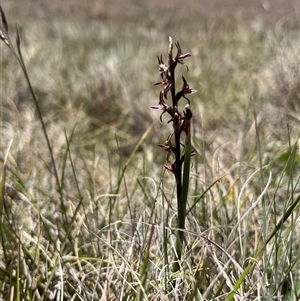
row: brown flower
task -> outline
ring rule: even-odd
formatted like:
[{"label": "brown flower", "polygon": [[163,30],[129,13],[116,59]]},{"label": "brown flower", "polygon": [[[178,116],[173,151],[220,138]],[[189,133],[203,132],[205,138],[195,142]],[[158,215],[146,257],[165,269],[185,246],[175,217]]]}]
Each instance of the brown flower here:
[{"label": "brown flower", "polygon": [[183,81],[183,85],[181,91],[179,91],[176,95],[176,101],[178,102],[181,97],[183,97],[188,100],[188,104],[189,102],[189,100],[184,96],[187,94],[193,94],[197,92],[197,90],[191,89],[187,83],[186,78],[185,80],[184,76],[181,76],[181,77]]},{"label": "brown flower", "polygon": [[181,46],[180,46],[179,42],[175,42],[177,43],[174,43],[177,49],[177,53],[174,59],[173,60],[172,68],[174,69],[176,67],[177,63],[181,64],[186,66],[188,72],[188,67],[185,65],[183,61],[184,59],[193,56],[189,53],[187,53],[183,54],[181,50]]},{"label": "brown flower", "polygon": [[173,118],[173,108],[168,105],[165,101],[164,98],[164,94],[162,90],[160,93],[159,101],[158,105],[150,106],[153,109],[158,110],[162,110],[163,112],[160,116],[160,120],[162,123],[162,115],[166,112],[170,114]]}]

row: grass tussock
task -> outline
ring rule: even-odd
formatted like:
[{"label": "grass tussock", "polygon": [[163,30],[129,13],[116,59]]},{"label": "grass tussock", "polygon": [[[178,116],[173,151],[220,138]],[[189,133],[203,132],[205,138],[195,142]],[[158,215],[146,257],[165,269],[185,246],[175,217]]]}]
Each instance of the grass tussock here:
[{"label": "grass tussock", "polygon": [[[116,20],[102,18],[67,20],[49,15],[47,22],[28,17],[24,25],[16,31],[11,20],[18,17],[1,10],[0,46],[1,56],[0,156],[1,164],[0,191],[0,298],[7,300],[289,300],[299,300],[300,289],[299,260],[299,100],[299,65],[298,32],[289,20],[270,26],[258,20],[248,23],[236,15],[199,21],[188,5],[191,21],[182,23],[186,16],[181,11],[175,19],[176,3],[167,7],[166,17],[157,22],[155,10],[151,5],[147,14],[142,7],[137,8],[141,14],[122,19],[124,31]],[[166,158],[157,145],[170,134],[170,129],[160,122],[156,112],[149,107],[157,102],[157,91],[152,84],[158,81],[156,57],[167,52],[168,35],[181,42],[179,46],[193,54],[188,60],[189,72],[179,64],[178,72],[186,77],[190,86],[199,91],[191,97],[191,147],[197,154],[191,158],[184,228],[179,229],[178,195],[173,173],[164,168]],[[178,229],[183,234],[178,257]],[[110,10],[110,18],[118,15],[117,10]],[[175,84],[180,87],[183,79],[177,78]],[[99,14],[107,14],[98,7]],[[163,116],[164,124],[169,120]]]}]

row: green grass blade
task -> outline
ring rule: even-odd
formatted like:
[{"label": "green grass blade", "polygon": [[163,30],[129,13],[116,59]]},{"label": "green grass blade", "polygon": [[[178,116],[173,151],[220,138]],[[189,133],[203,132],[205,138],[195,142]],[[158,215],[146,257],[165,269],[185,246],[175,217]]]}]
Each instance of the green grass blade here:
[{"label": "green grass blade", "polygon": [[5,200],[4,196],[5,192],[6,171],[7,161],[8,155],[13,141],[12,139],[8,147],[4,160],[3,165],[2,172],[0,180],[0,223],[2,219],[3,210],[5,205]]}]

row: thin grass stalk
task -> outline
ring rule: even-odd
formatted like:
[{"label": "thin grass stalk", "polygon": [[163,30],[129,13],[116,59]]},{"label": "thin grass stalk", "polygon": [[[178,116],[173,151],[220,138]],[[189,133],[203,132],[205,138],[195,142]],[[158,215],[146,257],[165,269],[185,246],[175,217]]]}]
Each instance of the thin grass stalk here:
[{"label": "thin grass stalk", "polygon": [[66,208],[63,195],[63,187],[61,186],[55,160],[54,158],[53,151],[48,134],[39,103],[35,93],[34,92],[25,63],[23,59],[19,34],[18,28],[17,30],[17,46],[18,54],[17,58],[20,63],[21,68],[24,74],[28,86],[34,102],[42,128],[42,131],[44,135],[50,156],[57,188],[60,196],[60,203],[62,214],[64,220],[63,224],[67,226],[69,225]]},{"label": "thin grass stalk", "polygon": [[34,102],[42,128],[43,132],[47,145],[49,151],[52,164],[57,187],[60,194],[62,194],[62,189],[60,183],[58,174],[54,157],[52,148],[43,117],[39,103],[35,93],[32,86],[23,57],[21,49],[21,45],[19,33],[18,28],[16,29],[17,35],[17,39],[16,37],[18,55],[15,54],[20,64],[21,68],[23,72],[28,86]]},{"label": "thin grass stalk", "polygon": [[[168,290],[168,284],[169,266],[168,247],[169,237],[170,233],[167,227],[169,222],[170,208],[170,206],[168,202],[167,204],[167,208],[165,211],[165,197],[162,193],[161,199],[162,197],[162,205],[163,203],[162,210],[162,221],[163,241],[163,251],[164,265],[166,270],[164,282],[165,291],[167,292]],[[162,189],[163,191],[163,186]]]},{"label": "thin grass stalk", "polygon": [[[0,181],[0,224],[2,228],[2,221],[3,211],[5,208],[5,200],[4,196],[5,192],[6,172],[7,162],[8,156],[13,140],[11,140],[4,158],[3,166]],[[2,234],[2,231],[1,232]]]},{"label": "thin grass stalk", "polygon": [[147,246],[146,246],[144,258],[140,269],[140,285],[138,289],[137,295],[135,300],[138,301],[142,301],[143,299],[143,292],[147,290],[146,284],[147,282],[148,270],[150,254],[150,248],[154,232],[155,229],[153,223],[151,226],[150,234]]},{"label": "thin grass stalk", "polygon": [[57,188],[58,192],[59,192],[62,211],[63,213],[64,223],[68,224],[67,222],[66,209],[64,204],[62,187],[60,182],[55,160],[52,147],[50,141],[40,106],[36,95],[32,86],[26,66],[23,57],[21,47],[21,42],[18,28],[16,28],[16,40],[17,52],[15,49],[8,33],[8,23],[1,5],[0,6],[0,13],[3,27],[0,25],[0,40],[4,41],[4,42],[9,48],[18,61],[20,66],[22,70],[31,95],[37,111],[38,117],[42,127],[42,131],[46,141],[47,146],[50,156]]},{"label": "thin grass stalk", "polygon": [[115,192],[113,192],[117,195],[119,192],[120,186],[124,176],[127,168],[130,163],[139,149],[146,138],[151,131],[154,125],[155,124],[153,124],[148,127],[148,128],[144,133],[136,145],[131,153],[129,158],[128,159],[125,163],[124,167],[123,167],[121,172],[118,178],[118,180]]},{"label": "thin grass stalk", "polygon": [[213,186],[218,183],[221,179],[225,177],[225,175],[224,175],[222,176],[216,180],[206,188],[207,189],[203,191],[203,192],[195,201],[189,208],[189,209],[186,213],[187,216],[194,208],[198,203],[199,201],[203,199],[208,192],[209,191],[210,191]]},{"label": "thin grass stalk", "polygon": [[20,281],[21,283],[20,272],[20,267],[22,266],[21,259],[21,241],[19,238],[18,245],[18,257],[17,259],[18,263],[16,271],[16,301],[20,301],[21,291],[21,286]]},{"label": "thin grass stalk", "polygon": [[[70,241],[70,243],[72,243],[72,239],[70,235],[73,229],[73,224],[76,218],[78,213],[81,206],[83,207],[83,199],[79,185],[77,178],[76,173],[75,167],[73,162],[70,150],[70,144],[72,140],[75,130],[76,124],[72,131],[70,138],[68,138],[66,130],[65,131],[65,136],[67,148],[66,149],[66,156],[65,160],[66,159],[68,154],[70,162],[71,165],[74,178],[79,198],[79,201],[76,207],[71,220],[66,226],[66,236]],[[62,181],[64,181],[64,173],[62,176]],[[62,247],[62,251],[64,249],[63,246],[65,246],[65,242]],[[87,224],[89,224],[89,222],[87,219]],[[65,170],[65,165],[64,168]]]},{"label": "thin grass stalk", "polygon": [[116,187],[115,189],[111,188],[113,189],[112,195],[113,193],[114,197],[111,197],[109,201],[109,206],[108,210],[109,214],[109,224],[112,220],[112,210],[114,207],[116,201],[116,197],[119,193],[120,188],[127,168],[130,163],[146,138],[151,131],[154,125],[155,124],[153,124],[148,127],[148,128],[144,133],[132,151],[129,158],[128,159],[125,163],[125,165],[121,167],[118,178]]}]

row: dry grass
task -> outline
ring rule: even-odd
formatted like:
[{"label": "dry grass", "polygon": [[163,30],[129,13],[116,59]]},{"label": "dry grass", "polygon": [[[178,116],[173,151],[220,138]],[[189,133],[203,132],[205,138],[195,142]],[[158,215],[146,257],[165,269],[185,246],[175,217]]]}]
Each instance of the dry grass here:
[{"label": "dry grass", "polygon": [[[267,19],[258,19],[265,14],[260,1],[254,1],[247,19],[243,17],[248,2],[234,15],[230,15],[231,7],[215,1],[210,2],[211,9],[209,14],[191,0],[185,4],[153,1],[146,5],[131,4],[132,9],[96,1],[77,3],[75,18],[69,16],[75,10],[74,1],[63,6],[55,2],[29,2],[21,6],[5,0],[2,4],[8,18],[10,35],[14,36],[14,21],[21,25],[22,48],[28,72],[42,110],[62,187],[61,191],[57,188],[49,154],[28,86],[16,61],[4,43],[0,44],[1,62],[1,87],[0,157],[4,163],[9,144],[5,190],[5,212],[1,221],[0,299],[23,300],[138,300],[143,295],[144,300],[226,300],[248,263],[253,259],[257,261],[234,295],[234,300],[296,300],[299,293],[299,213],[294,210],[267,244],[267,240],[282,216],[298,198],[299,73],[299,37],[296,14],[297,6],[292,1],[272,3]],[[182,67],[181,71],[188,79],[189,85],[199,91],[192,99],[193,121],[193,144],[197,153],[191,169],[189,207],[195,206],[188,212],[181,273],[173,275],[170,269],[174,259],[176,216],[176,205],[173,176],[163,170],[165,158],[157,146],[168,134],[158,120],[157,113],[149,107],[157,102],[157,91],[152,84],[158,81],[156,56],[167,51],[168,35],[179,41],[184,51],[192,51],[193,57],[188,60],[189,73]],[[142,268],[147,263],[146,283],[141,277]],[[265,249],[256,258],[257,250],[265,244]],[[178,280],[174,289],[170,291],[170,282]],[[277,22],[284,14],[288,17]]]}]

